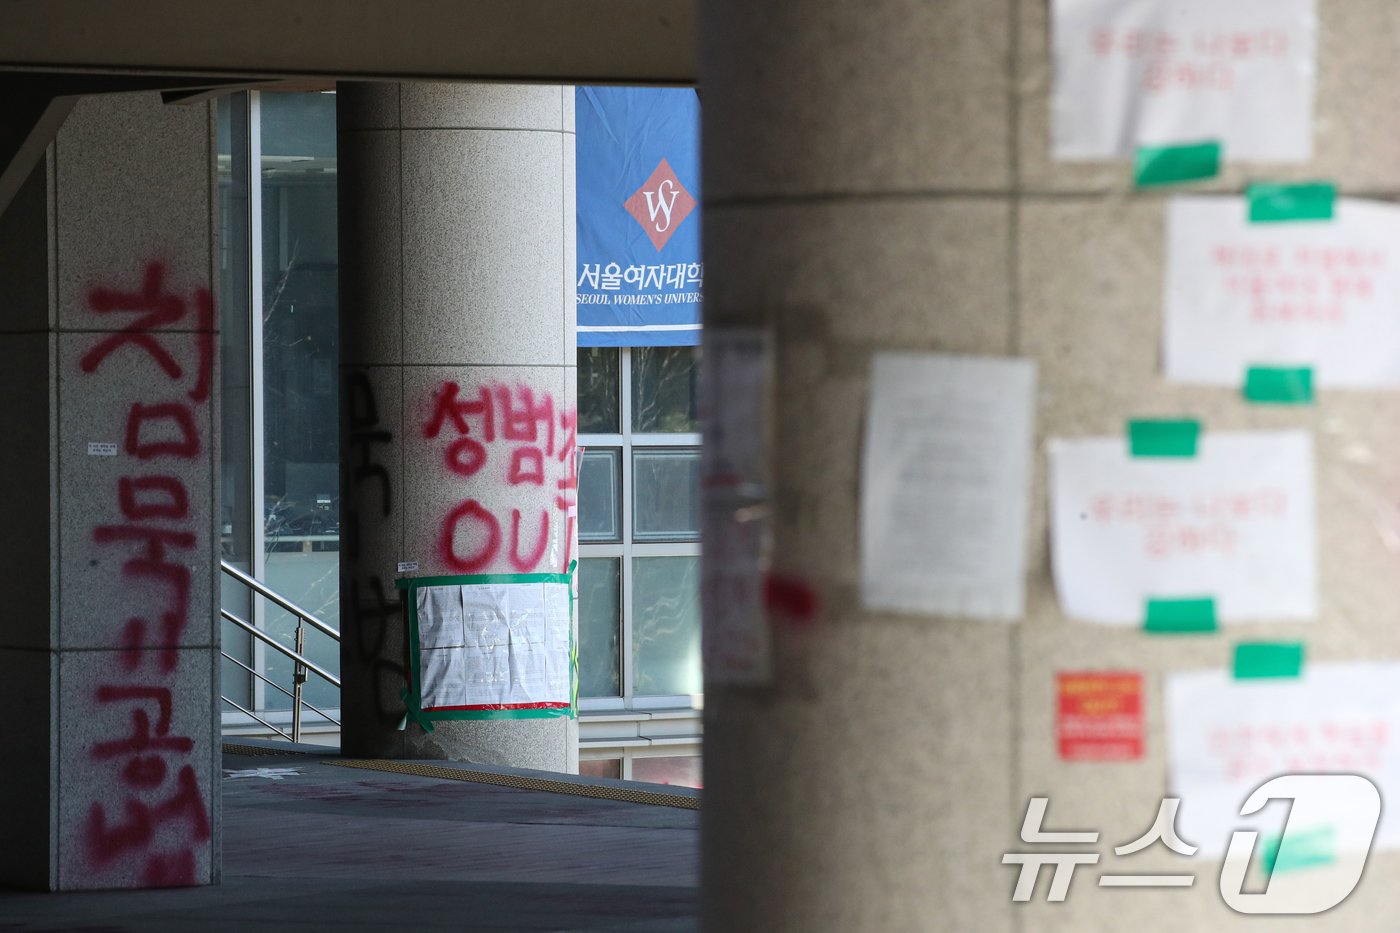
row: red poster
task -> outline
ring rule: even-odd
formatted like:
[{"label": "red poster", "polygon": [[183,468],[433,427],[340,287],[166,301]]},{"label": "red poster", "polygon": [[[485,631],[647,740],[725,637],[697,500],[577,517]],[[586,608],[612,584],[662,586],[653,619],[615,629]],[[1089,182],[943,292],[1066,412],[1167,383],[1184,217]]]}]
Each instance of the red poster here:
[{"label": "red poster", "polygon": [[1057,674],[1058,692],[1057,738],[1060,758],[1069,761],[1119,761],[1140,759],[1143,754],[1142,678],[1140,674],[1128,672],[1070,672]]}]

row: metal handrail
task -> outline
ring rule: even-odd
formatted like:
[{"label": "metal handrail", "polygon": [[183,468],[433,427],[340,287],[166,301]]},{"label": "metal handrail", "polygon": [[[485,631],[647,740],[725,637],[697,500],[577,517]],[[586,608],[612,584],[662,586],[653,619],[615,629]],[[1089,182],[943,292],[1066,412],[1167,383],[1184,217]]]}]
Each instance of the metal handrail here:
[{"label": "metal handrail", "polygon": [[316,674],[336,688],[341,686],[339,679],[296,650],[286,647],[260,629],[233,613],[221,608],[221,616],[276,650],[310,672]]},{"label": "metal handrail", "polygon": [[264,726],[274,732],[291,741],[298,741],[294,737],[265,719],[226,696],[221,695],[220,699]]},{"label": "metal handrail", "polygon": [[341,640],[340,632],[320,620],[310,612],[302,609],[267,587],[262,583],[225,561],[220,561],[223,572],[286,611],[308,622],[314,627],[338,642]]},{"label": "metal handrail", "polygon": [[225,657],[293,698],[291,735],[229,698],[221,695],[222,700],[278,734],[293,741],[300,741],[302,706],[308,707],[328,721],[339,726],[339,722],[303,698],[303,688],[310,671],[338,689],[342,686],[338,678],[305,656],[305,622],[339,643],[342,638],[337,630],[227,562],[221,560],[221,568],[224,573],[296,618],[295,648],[288,648],[259,628],[229,611],[221,608],[221,616],[293,661],[293,686],[290,692],[241,662],[224,653]]},{"label": "metal handrail", "polygon": [[[295,694],[238,659],[221,650],[223,658],[241,668],[256,678],[292,699],[296,699]],[[315,705],[303,699],[302,704],[316,713],[327,721],[337,726],[341,725],[340,721]]]}]

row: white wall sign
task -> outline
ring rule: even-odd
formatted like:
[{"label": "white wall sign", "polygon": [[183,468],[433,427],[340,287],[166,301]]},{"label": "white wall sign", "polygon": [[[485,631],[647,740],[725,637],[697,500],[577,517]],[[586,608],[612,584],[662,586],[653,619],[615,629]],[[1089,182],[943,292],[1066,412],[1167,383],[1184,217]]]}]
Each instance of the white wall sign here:
[{"label": "white wall sign", "polygon": [[1192,459],[1130,457],[1127,437],[1050,440],[1052,558],[1057,592],[1063,612],[1073,618],[1109,624],[1142,625],[1147,599],[1215,598],[1218,621],[1312,618],[1317,609],[1313,456],[1310,436],[1302,432],[1215,433],[1206,430]]},{"label": "white wall sign", "polygon": [[1168,211],[1163,368],[1169,381],[1239,386],[1249,366],[1311,366],[1315,385],[1348,386],[1400,386],[1400,207],[1352,199],[1337,199],[1332,221],[1249,223],[1247,200],[1234,197],[1178,197],[1171,200]]},{"label": "white wall sign", "polygon": [[1316,15],[1313,0],[1053,0],[1052,34],[1056,74],[1053,98],[1053,155],[1060,160],[1093,160],[1131,156],[1140,144],[1154,146],[1220,140],[1225,159],[1298,162],[1310,159],[1315,71]]},{"label": "white wall sign", "polygon": [[1026,529],[1035,375],[1034,364],[1029,360],[883,352],[874,358],[861,481],[861,598],[865,607],[917,613],[1014,620],[1023,614]]},{"label": "white wall sign", "polygon": [[[1171,794],[1181,798],[1177,827],[1184,841],[1200,846],[1202,857],[1223,856],[1232,830],[1258,828],[1266,835],[1280,832],[1288,805],[1261,813],[1271,824],[1239,815],[1242,802],[1264,781],[1281,774],[1343,773],[1364,775],[1378,786],[1383,802],[1400,800],[1400,690],[1400,663],[1308,664],[1298,679],[1234,679],[1227,670],[1189,671],[1167,675],[1166,706]],[[1364,846],[1370,837],[1348,839],[1347,829],[1367,822],[1348,818],[1354,802],[1343,796],[1309,808],[1316,826],[1289,826],[1289,833],[1335,829],[1341,836],[1333,841],[1338,852]],[[1384,805],[1375,844],[1379,848],[1400,848],[1400,811]]]}]

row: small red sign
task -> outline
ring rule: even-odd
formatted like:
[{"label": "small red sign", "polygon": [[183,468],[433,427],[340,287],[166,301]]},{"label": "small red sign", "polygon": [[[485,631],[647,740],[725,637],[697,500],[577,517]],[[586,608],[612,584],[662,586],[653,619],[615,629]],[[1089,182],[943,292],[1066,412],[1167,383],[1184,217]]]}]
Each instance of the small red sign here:
[{"label": "small red sign", "polygon": [[1115,761],[1136,760],[1142,758],[1144,745],[1143,730],[1142,678],[1140,674],[1129,672],[1068,672],[1057,674],[1058,692],[1057,736],[1060,758],[1069,761]]}]

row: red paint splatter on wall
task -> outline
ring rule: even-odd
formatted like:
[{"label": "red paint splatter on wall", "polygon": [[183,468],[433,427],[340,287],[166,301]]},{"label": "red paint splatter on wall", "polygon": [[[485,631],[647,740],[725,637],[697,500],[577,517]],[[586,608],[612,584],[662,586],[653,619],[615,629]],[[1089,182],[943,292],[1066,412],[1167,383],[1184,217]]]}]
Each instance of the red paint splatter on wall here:
[{"label": "red paint splatter on wall", "polygon": [[820,609],[820,599],[814,587],[805,580],[777,573],[768,573],[763,579],[763,597],[766,610],[782,617],[787,621],[806,625],[815,621]]}]

